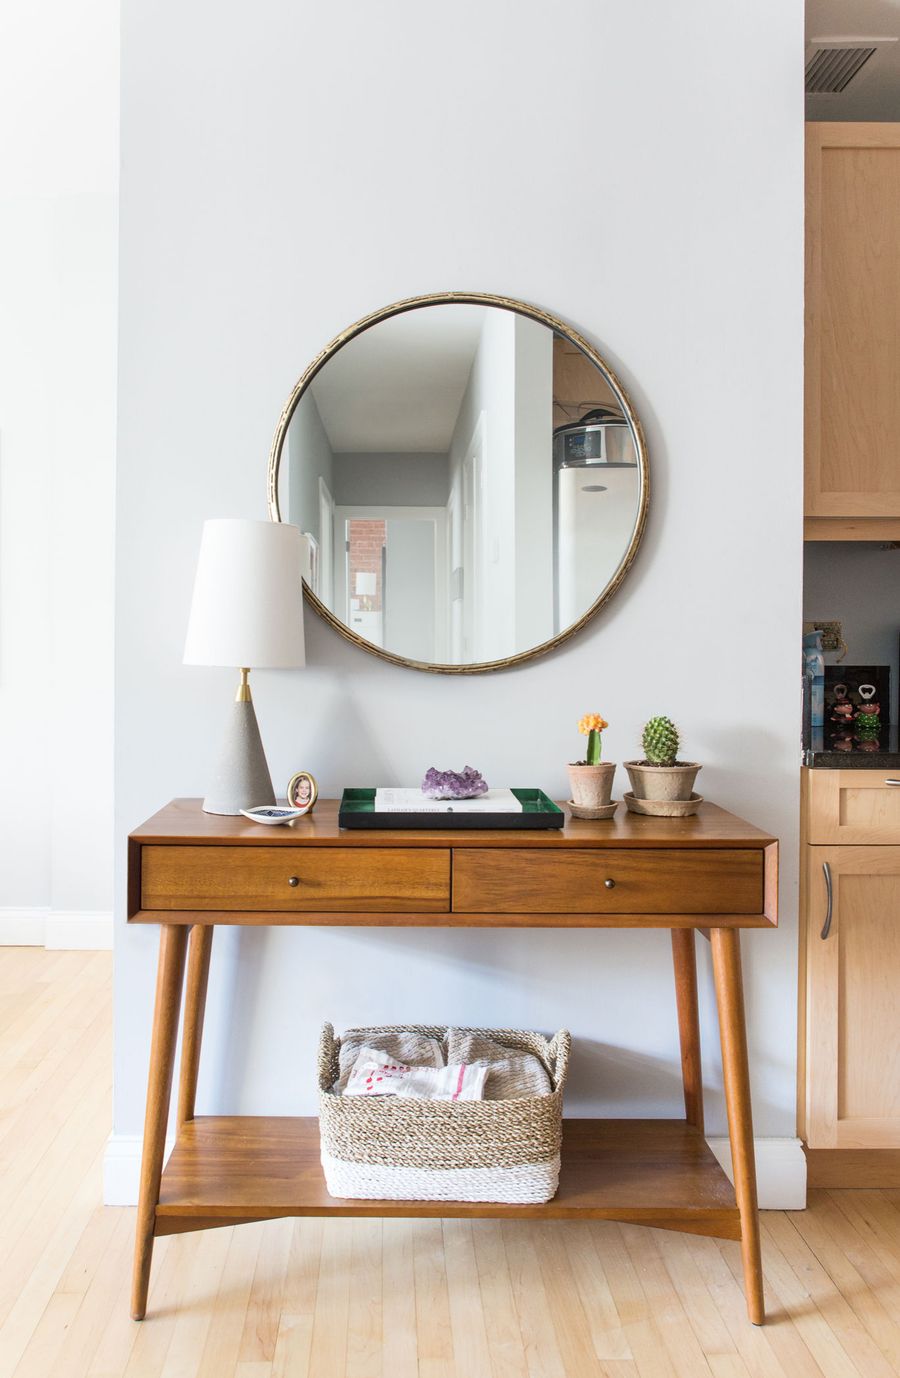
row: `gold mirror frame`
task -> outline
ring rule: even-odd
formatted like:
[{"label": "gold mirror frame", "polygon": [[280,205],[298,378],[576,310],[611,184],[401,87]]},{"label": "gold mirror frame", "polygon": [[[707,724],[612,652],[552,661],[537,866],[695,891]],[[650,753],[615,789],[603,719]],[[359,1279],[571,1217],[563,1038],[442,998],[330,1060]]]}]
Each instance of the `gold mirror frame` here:
[{"label": "gold mirror frame", "polygon": [[293,414],[302,396],[320,370],[346,344],[372,326],[399,314],[427,306],[459,303],[505,309],[543,324],[575,345],[605,375],[632,429],[640,473],[640,508],[631,541],[613,577],[582,617],[554,637],[528,650],[498,660],[459,665],[420,662],[390,652],[362,638],[343,623],[318,598],[304,581],[304,597],[320,616],[346,640],[388,663],[427,672],[455,675],[483,673],[519,665],[551,651],[579,632],[614,595],[632,564],[645,529],[649,500],[649,470],[646,444],[642,427],[628,396],[613,369],[584,338],[558,318],[533,305],[512,298],[477,292],[445,292],[406,298],[367,315],[336,336],[311,362],[296,384],[279,418],[269,455],[267,474],[267,497],[270,520],[282,521],[277,491],[282,450]]}]

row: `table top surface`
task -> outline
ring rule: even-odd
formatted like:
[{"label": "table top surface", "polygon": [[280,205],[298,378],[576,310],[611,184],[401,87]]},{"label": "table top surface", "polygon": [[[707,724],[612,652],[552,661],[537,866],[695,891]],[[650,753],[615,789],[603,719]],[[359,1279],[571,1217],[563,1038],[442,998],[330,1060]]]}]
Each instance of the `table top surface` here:
[{"label": "table top surface", "polygon": [[200,798],[173,800],[130,834],[137,844],[228,845],[252,846],[437,847],[472,848],[630,848],[653,847],[696,848],[765,848],[777,840],[750,823],[716,805],[704,801],[696,815],[679,819],[654,818],[631,814],[622,802],[612,820],[594,821],[573,818],[564,802],[559,804],[567,817],[563,828],[540,830],[453,830],[444,828],[349,830],[338,827],[338,800],[320,799],[311,814],[279,826],[261,825],[240,816],[204,814]]}]

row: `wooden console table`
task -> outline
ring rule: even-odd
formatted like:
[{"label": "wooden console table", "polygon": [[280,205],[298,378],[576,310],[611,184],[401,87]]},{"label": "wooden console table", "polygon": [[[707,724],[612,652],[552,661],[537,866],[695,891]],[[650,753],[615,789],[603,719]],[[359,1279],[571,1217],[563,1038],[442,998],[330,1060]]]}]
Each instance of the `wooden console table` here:
[{"label": "wooden console table", "polygon": [[[129,839],[128,921],[161,925],[135,1253],[132,1314],[145,1316],[154,1236],[256,1220],[302,1215],[582,1218],[624,1221],[741,1240],[748,1314],[755,1324],[765,1318],[740,955],[740,928],[770,928],[776,924],[777,842],[748,823],[708,803],[692,819],[660,820],[620,812],[612,822],[568,821],[554,831],[341,831],[335,801],[321,801],[310,816],[276,829],[202,812],[199,800],[176,800],[135,831]],[[316,1118],[193,1116],[212,938],[216,924],[495,927],[667,928],[671,930],[685,1104],[685,1120],[570,1120],[565,1123],[560,1191],[547,1205],[338,1200],[328,1196],[320,1166]],[[711,941],[735,1187],[731,1186],[705,1142],[694,938],[696,928]],[[175,1147],[164,1172],[163,1161],[185,966],[187,976]]]}]

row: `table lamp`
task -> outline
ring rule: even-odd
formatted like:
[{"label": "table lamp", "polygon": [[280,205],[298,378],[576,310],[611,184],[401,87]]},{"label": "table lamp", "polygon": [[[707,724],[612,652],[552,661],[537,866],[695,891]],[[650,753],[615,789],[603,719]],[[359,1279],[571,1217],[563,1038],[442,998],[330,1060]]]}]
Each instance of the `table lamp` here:
[{"label": "table lamp", "polygon": [[295,668],[305,666],[301,567],[303,538],[298,527],[285,523],[235,519],[213,519],[204,523],[184,655],[184,664],[233,667],[240,670],[239,686],[227,723],[219,760],[202,809],[212,814],[237,815],[243,809],[276,803],[247,679],[251,668]]}]

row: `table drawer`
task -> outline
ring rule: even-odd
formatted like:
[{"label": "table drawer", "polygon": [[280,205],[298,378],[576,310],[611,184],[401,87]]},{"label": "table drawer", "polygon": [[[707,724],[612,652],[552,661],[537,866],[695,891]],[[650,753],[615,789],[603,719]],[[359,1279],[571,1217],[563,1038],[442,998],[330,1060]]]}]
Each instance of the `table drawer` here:
[{"label": "table drawer", "polygon": [[143,846],[141,872],[141,905],[144,910],[382,912],[448,911],[450,895],[450,849],[339,848],[244,846]]},{"label": "table drawer", "polygon": [[478,850],[455,848],[453,860],[453,910],[457,912],[673,914],[760,914],[763,910],[763,854],[761,850],[661,849],[570,850],[552,855],[527,849]]},{"label": "table drawer", "polygon": [[816,769],[807,771],[807,835],[809,843],[821,845],[864,845],[871,844],[900,845],[900,770],[857,769]]}]

